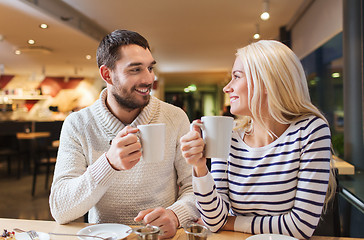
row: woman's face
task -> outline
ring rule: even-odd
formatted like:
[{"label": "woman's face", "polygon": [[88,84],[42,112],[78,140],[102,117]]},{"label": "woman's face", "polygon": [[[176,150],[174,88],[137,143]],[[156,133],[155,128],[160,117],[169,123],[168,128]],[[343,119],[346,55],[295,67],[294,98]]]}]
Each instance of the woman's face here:
[{"label": "woman's face", "polygon": [[239,56],[237,56],[232,69],[232,78],[230,82],[224,87],[223,91],[228,94],[229,94],[230,98],[231,112],[232,114],[237,115],[252,116],[248,106],[248,85],[245,73],[243,69],[243,64]]}]

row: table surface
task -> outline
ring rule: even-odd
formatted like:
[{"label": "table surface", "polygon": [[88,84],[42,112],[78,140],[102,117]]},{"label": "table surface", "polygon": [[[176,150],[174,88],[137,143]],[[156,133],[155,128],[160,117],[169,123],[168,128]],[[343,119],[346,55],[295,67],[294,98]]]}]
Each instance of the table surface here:
[{"label": "table surface", "polygon": [[30,139],[43,138],[50,137],[50,132],[32,132],[28,133],[18,132],[16,135],[18,139]]},{"label": "table surface", "polygon": [[[19,228],[25,230],[36,230],[34,231],[49,233],[47,232],[64,233],[76,233],[83,228],[90,225],[85,223],[76,222],[68,223],[70,224],[61,225],[53,221],[30,220],[16,219],[0,218],[0,229],[6,229],[11,231],[15,228]],[[243,240],[252,235],[238,232],[224,231],[220,231],[222,232],[212,234],[207,238],[210,240]],[[355,238],[333,237],[314,236],[310,239],[315,240],[347,240],[364,239],[364,238]],[[183,229],[179,229],[176,235],[171,240],[187,240],[186,234]],[[78,239],[77,237],[51,236],[51,240],[63,240]],[[136,234],[131,234],[125,239],[130,240],[136,240],[137,238]]]}]

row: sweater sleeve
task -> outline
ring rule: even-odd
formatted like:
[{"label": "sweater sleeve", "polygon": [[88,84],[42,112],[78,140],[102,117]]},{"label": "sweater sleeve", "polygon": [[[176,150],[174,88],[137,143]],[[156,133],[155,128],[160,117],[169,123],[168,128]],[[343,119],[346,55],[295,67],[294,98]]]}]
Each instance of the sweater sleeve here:
[{"label": "sweater sleeve", "polygon": [[201,214],[202,219],[204,223],[208,226],[211,231],[216,232],[225,225],[229,213],[230,205],[228,194],[227,173],[227,161],[223,159],[212,159],[211,172],[205,176],[201,177],[193,177],[193,185],[195,194],[197,201],[197,206]]},{"label": "sweater sleeve", "polygon": [[[198,219],[200,214],[198,212],[195,205],[195,197],[193,193],[192,182],[191,166],[187,164],[182,155],[180,147],[180,143],[179,139],[185,134],[189,131],[189,121],[187,115],[180,109],[174,108],[178,110],[173,114],[168,114],[168,117],[171,117],[170,121],[174,128],[177,132],[176,147],[176,152],[174,161],[174,165],[176,170],[177,176],[177,184],[179,187],[178,197],[176,202],[169,207],[176,215],[179,221],[180,226],[184,226],[188,221],[193,221]],[[177,118],[180,121],[176,121]]]},{"label": "sweater sleeve", "polygon": [[235,231],[245,232],[255,234],[271,233],[289,235],[299,239],[311,237],[319,221],[324,203],[327,189],[330,170],[330,131],[328,126],[322,121],[318,121],[322,123],[305,131],[307,138],[302,141],[301,157],[298,175],[297,188],[293,207],[288,213],[272,216],[237,216],[235,222],[234,227]]},{"label": "sweater sleeve", "polygon": [[51,191],[49,199],[51,214],[58,223],[64,224],[83,216],[87,211],[97,203],[104,194],[111,183],[112,176],[116,172],[111,166],[103,153],[93,164],[89,165],[82,150],[82,145],[81,136],[84,136],[79,131],[77,127],[78,121],[72,113],[65,121],[62,128],[60,139],[60,143]]}]

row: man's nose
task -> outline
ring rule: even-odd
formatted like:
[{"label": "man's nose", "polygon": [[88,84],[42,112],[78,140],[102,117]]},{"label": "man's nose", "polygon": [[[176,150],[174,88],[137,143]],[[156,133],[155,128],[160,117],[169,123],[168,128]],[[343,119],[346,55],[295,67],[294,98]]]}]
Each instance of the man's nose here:
[{"label": "man's nose", "polygon": [[151,84],[153,83],[155,79],[155,75],[153,71],[149,71],[148,69],[144,72],[143,81],[146,83]]}]

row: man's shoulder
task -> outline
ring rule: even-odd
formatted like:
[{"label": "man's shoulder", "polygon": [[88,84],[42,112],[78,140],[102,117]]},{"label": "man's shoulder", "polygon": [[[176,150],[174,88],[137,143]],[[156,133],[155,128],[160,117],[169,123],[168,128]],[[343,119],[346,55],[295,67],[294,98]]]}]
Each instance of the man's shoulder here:
[{"label": "man's shoulder", "polygon": [[171,109],[177,111],[183,110],[182,109],[176,106],[171,104],[164,101],[158,100],[160,101],[162,106],[167,109]]},{"label": "man's shoulder", "polygon": [[162,121],[167,121],[173,124],[174,125],[180,125],[181,123],[185,124],[189,124],[189,120],[187,114],[179,107],[175,106],[171,104],[155,98],[159,103],[160,106],[159,111],[160,109],[159,116],[160,118],[165,119]]},{"label": "man's shoulder", "polygon": [[84,124],[90,120],[94,114],[93,114],[96,102],[90,106],[83,108],[76,112],[71,112],[73,113],[69,114],[65,120],[65,122],[73,123]]},{"label": "man's shoulder", "polygon": [[160,102],[161,109],[164,110],[172,112],[175,112],[181,114],[185,114],[185,112],[181,108],[166,102],[161,100],[157,98],[155,98],[156,100]]}]

